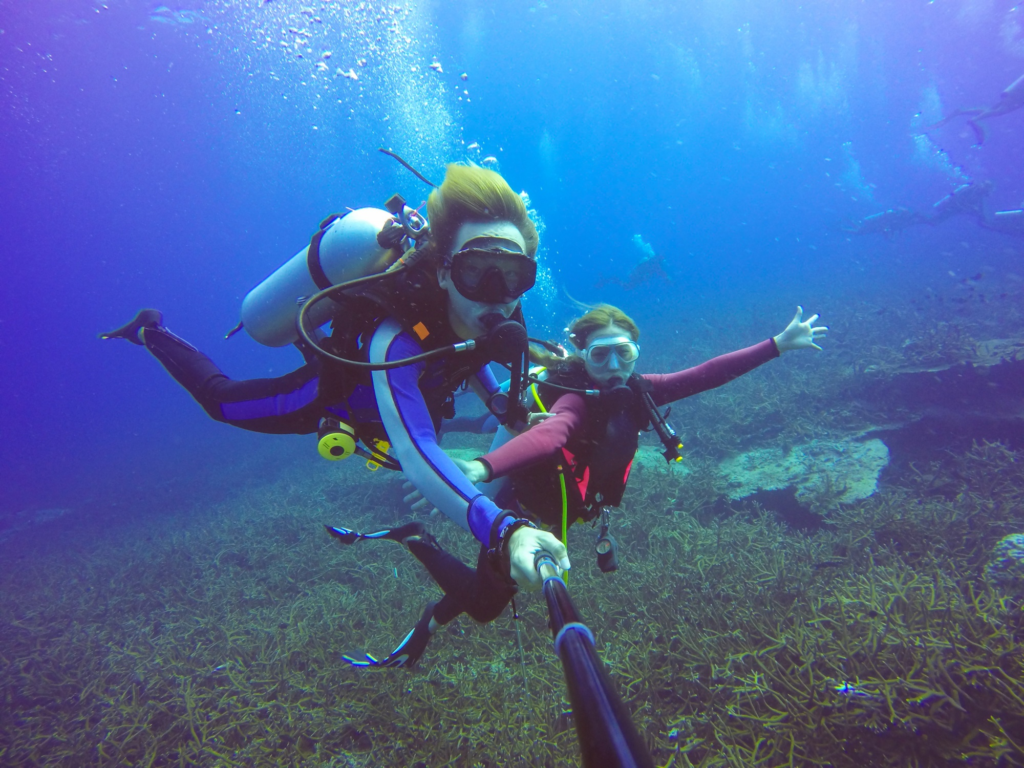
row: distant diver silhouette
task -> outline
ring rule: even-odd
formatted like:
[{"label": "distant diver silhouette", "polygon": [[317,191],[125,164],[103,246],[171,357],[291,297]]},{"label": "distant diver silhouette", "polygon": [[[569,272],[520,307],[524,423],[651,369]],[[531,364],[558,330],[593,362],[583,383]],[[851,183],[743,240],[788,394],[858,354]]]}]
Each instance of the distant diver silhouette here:
[{"label": "distant diver silhouette", "polygon": [[1004,90],[1000,95],[1000,99],[993,106],[986,108],[959,109],[931,126],[926,127],[924,131],[931,131],[942,127],[958,117],[968,116],[967,122],[974,132],[977,140],[975,146],[981,146],[985,138],[985,131],[980,121],[1002,116],[1024,107],[1024,74]]},{"label": "distant diver silhouette", "polygon": [[857,235],[882,234],[889,239],[893,239],[904,230],[911,226],[928,223],[928,219],[915,211],[902,206],[898,206],[882,212],[868,216],[851,226],[842,228],[847,232]]},{"label": "distant diver silhouette", "polygon": [[1020,237],[1024,237],[1024,202],[1019,209],[996,211],[992,217],[986,220],[981,224],[984,228],[1004,234]]},{"label": "distant diver silhouette", "polygon": [[671,283],[671,279],[665,271],[663,266],[665,259],[664,255],[657,254],[641,260],[630,272],[628,278],[624,280],[618,277],[601,278],[595,287],[599,288],[609,285],[617,285],[625,290],[633,290],[649,282],[656,281]]},{"label": "distant diver silhouette", "polygon": [[941,223],[957,215],[966,215],[974,218],[980,226],[985,226],[986,219],[984,208],[985,201],[993,189],[993,185],[991,181],[986,180],[978,183],[972,182],[962,185],[938,201],[932,206],[931,213],[927,218],[927,223],[934,225]]}]

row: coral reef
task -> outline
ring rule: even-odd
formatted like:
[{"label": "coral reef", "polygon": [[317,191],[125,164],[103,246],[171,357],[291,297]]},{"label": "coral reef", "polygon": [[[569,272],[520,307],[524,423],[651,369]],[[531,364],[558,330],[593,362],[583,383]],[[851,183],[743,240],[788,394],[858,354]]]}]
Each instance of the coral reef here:
[{"label": "coral reef", "polygon": [[[64,530],[24,559],[5,558],[0,587],[0,692],[0,757],[5,765],[279,765],[306,766],[573,765],[578,753],[541,598],[525,594],[519,602],[523,665],[511,617],[481,627],[463,617],[438,633],[419,668],[410,672],[354,670],[339,662],[339,653],[387,652],[410,627],[437,589],[404,549],[381,542],[338,548],[318,528],[323,521],[370,527],[405,518],[396,479],[352,467],[315,467],[218,505],[105,531]],[[717,475],[713,463],[694,460],[686,477],[651,461],[613,521],[621,549],[619,572],[602,575],[592,561],[593,531],[578,525],[570,531],[573,597],[598,634],[599,649],[660,766],[819,765],[1010,765],[1024,760],[1024,617],[1019,604],[987,584],[983,570],[997,541],[1024,526],[1024,460],[999,444],[982,444],[937,466],[921,467],[861,501],[832,507],[824,527],[812,535],[792,531],[766,512],[714,515]],[[473,542],[447,522],[433,525],[444,545],[469,559]]]},{"label": "coral reef", "polygon": [[719,469],[725,477],[727,497],[737,500],[761,490],[781,489],[794,486],[798,500],[807,503],[816,513],[820,504],[849,503],[866,498],[876,492],[879,474],[888,463],[889,450],[880,439],[861,441],[846,439],[837,441],[815,440],[788,448],[760,448],[743,453],[720,463]]},{"label": "coral reef", "polygon": [[986,576],[993,585],[1005,592],[1016,597],[1024,597],[1024,534],[1017,533],[1005,536],[996,544],[989,562],[986,568]]},{"label": "coral reef", "polygon": [[[1008,414],[1018,413],[1019,356],[1013,343],[988,344],[978,339],[1011,339],[1024,320],[1024,304],[1012,287],[983,306],[998,309],[999,325],[966,313],[966,288],[946,292],[947,324],[929,332],[932,314],[904,305],[846,301],[846,327],[856,327],[858,345],[844,344],[839,322],[824,355],[790,355],[722,388],[676,405],[672,418],[686,442],[685,462],[668,467],[647,435],[622,509],[612,516],[621,567],[602,575],[593,559],[595,531],[581,524],[569,530],[573,599],[596,633],[600,651],[659,766],[1007,766],[1024,764],[1024,611],[1015,584],[1014,536],[1024,531],[1024,449],[1010,438],[984,441],[967,430],[952,431],[949,412],[999,403]],[[384,541],[339,548],[322,532],[321,523],[373,528],[409,518],[398,478],[350,459],[342,465],[307,462],[292,442],[251,467],[243,482],[207,482],[191,508],[169,487],[155,500],[125,488],[117,508],[146,511],[96,521],[77,510],[55,524],[26,526],[0,543],[0,759],[4,766],[553,766],[577,764],[576,737],[540,596],[521,595],[518,623],[508,615],[485,627],[463,617],[440,630],[414,671],[355,670],[340,662],[340,653],[387,653],[411,627],[438,590],[409,553]],[[739,455],[789,463],[824,524],[810,530],[794,529],[758,502],[737,510],[721,504],[724,462]],[[670,329],[693,342],[684,348],[674,335],[645,344],[644,370],[675,370],[765,336],[763,315],[716,327],[693,318]],[[855,471],[873,483],[883,459],[881,448],[849,438],[882,428],[893,456],[873,494],[851,494],[838,460],[859,450]],[[937,402],[941,440],[925,455],[894,443]],[[428,519],[444,547],[472,561],[475,544],[446,520]],[[451,442],[475,457],[487,446],[484,436],[451,435]],[[772,446],[796,446],[785,460]]]}]

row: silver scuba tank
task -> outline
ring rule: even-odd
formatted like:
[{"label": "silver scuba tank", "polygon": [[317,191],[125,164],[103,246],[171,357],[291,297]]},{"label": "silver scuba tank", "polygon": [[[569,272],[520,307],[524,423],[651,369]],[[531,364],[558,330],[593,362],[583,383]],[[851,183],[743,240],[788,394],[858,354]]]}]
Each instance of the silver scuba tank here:
[{"label": "silver scuba tank", "polygon": [[[299,309],[307,298],[322,288],[384,271],[402,256],[401,249],[386,249],[378,243],[377,236],[389,221],[396,218],[386,210],[361,207],[331,221],[313,238],[313,243],[301,250],[248,293],[244,298],[241,309],[242,326],[255,341],[268,346],[279,347],[298,342],[296,320]],[[322,301],[308,312],[314,328],[330,321],[334,302]],[[320,246],[311,254],[309,249]]]}]

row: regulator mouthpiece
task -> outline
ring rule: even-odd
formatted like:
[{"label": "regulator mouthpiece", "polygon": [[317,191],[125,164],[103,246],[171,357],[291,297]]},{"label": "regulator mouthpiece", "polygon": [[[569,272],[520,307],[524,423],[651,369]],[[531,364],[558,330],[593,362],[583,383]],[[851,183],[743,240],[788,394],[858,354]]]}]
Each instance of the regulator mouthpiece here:
[{"label": "regulator mouthpiece", "polygon": [[501,314],[484,316],[480,321],[486,324],[489,318],[498,317],[499,321],[490,325],[487,337],[488,348],[494,360],[501,362],[512,362],[521,359],[528,349],[528,337],[525,327],[516,321],[505,319]]},{"label": "regulator mouthpiece", "polygon": [[488,331],[490,331],[499,324],[505,321],[506,319],[501,313],[490,313],[479,318],[481,323]]},{"label": "regulator mouthpiece", "polygon": [[608,390],[601,391],[601,399],[606,402],[612,410],[622,410],[633,404],[633,391],[627,384],[621,384]]}]

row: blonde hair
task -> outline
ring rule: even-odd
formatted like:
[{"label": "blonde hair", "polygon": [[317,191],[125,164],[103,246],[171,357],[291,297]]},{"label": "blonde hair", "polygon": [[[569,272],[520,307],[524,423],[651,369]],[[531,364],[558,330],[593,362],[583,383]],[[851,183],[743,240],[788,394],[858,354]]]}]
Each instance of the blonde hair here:
[{"label": "blonde hair", "polygon": [[526,207],[521,197],[514,192],[502,176],[495,172],[478,166],[449,164],[442,184],[430,193],[427,205],[427,214],[430,225],[430,248],[435,258],[447,257],[459,228],[465,223],[507,220],[517,227],[524,238],[527,257],[535,258],[539,242],[537,230],[527,213]]}]

